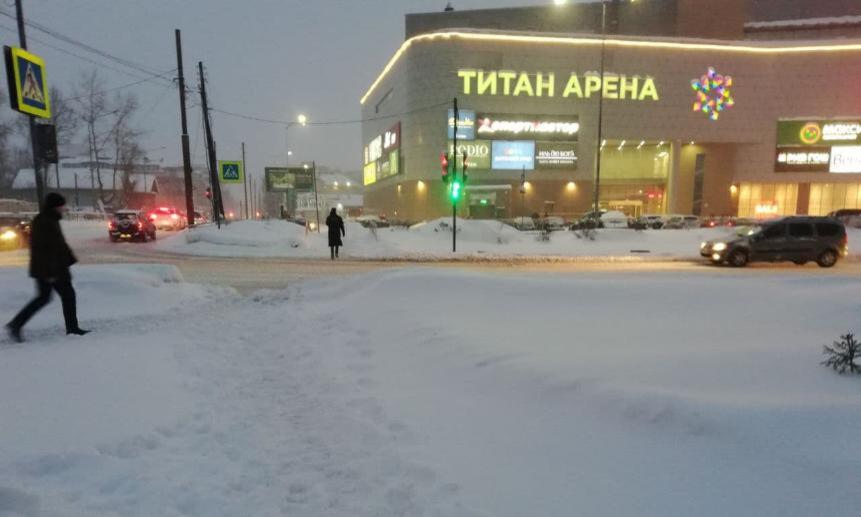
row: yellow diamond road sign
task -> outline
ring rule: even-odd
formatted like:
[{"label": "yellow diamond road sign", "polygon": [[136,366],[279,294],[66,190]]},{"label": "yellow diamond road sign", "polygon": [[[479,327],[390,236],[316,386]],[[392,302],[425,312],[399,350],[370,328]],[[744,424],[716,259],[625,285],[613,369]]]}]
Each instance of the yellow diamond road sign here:
[{"label": "yellow diamond road sign", "polygon": [[244,170],[242,161],[218,161],[219,178],[221,183],[232,184],[239,184],[243,183]]},{"label": "yellow diamond road sign", "polygon": [[49,92],[46,75],[46,69],[44,60],[38,56],[18,47],[5,47],[6,66],[9,79],[10,99],[13,109],[29,115],[44,118],[51,118]]}]

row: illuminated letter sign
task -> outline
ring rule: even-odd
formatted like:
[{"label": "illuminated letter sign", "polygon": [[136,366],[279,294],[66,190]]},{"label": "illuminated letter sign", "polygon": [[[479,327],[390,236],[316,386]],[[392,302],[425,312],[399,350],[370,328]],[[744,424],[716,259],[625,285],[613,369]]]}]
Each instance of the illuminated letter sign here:
[{"label": "illuminated letter sign", "polygon": [[503,170],[533,170],[535,163],[535,141],[503,141],[497,140],[492,142],[492,168]]},{"label": "illuminated letter sign", "polygon": [[[457,135],[458,140],[475,140],[475,128],[476,114],[474,110],[458,110]],[[454,109],[448,108],[448,139],[454,139]]]},{"label": "illuminated letter sign", "polygon": [[491,142],[484,140],[465,141],[458,141],[457,152],[454,152],[452,140],[448,142],[448,153],[456,155],[457,161],[456,166],[460,169],[462,166],[462,156],[465,151],[467,154],[467,164],[470,170],[487,170],[491,169]]},{"label": "illuminated letter sign", "polygon": [[576,73],[572,73],[557,85],[556,73],[550,72],[540,72],[534,73],[505,70],[491,71],[467,69],[460,69],[457,73],[462,82],[462,91],[464,95],[542,97],[554,98],[559,91],[563,98],[587,99],[601,96],[605,99],[643,101],[658,101],[660,97],[655,81],[650,77],[629,76],[606,72],[603,77],[594,73],[588,73],[581,77]]},{"label": "illuminated letter sign", "polygon": [[544,140],[553,140],[576,141],[580,127],[578,116],[566,117],[544,115],[479,114],[477,118],[477,128],[476,133],[478,137],[494,139],[532,138]]},{"label": "illuminated letter sign", "polygon": [[400,147],[400,142],[401,126],[400,121],[384,133],[383,138],[383,152],[389,152]]},{"label": "illuminated letter sign", "polygon": [[835,173],[861,173],[861,146],[834,146],[831,151],[830,172]]}]

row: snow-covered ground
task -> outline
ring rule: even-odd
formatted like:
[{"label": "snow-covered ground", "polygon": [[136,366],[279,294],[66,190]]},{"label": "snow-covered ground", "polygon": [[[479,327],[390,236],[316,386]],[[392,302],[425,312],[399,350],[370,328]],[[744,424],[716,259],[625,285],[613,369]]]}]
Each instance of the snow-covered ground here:
[{"label": "snow-covered ground", "polygon": [[[342,254],[343,258],[429,260],[458,258],[467,260],[526,258],[549,260],[557,259],[588,258],[641,260],[698,259],[700,241],[725,237],[734,232],[732,228],[675,230],[656,230],[636,231],[624,229],[598,230],[594,240],[579,238],[575,232],[567,231],[553,232],[548,242],[539,240],[537,232],[521,232],[498,221],[482,220],[458,220],[458,254],[451,254],[452,238],[449,219],[440,219],[408,228],[384,228],[372,231],[352,222],[347,223]],[[218,229],[209,225],[176,235],[161,234],[155,248],[172,253],[224,257],[275,257],[324,258],[328,256],[326,228],[320,233],[307,233],[303,227],[285,221],[239,221]],[[853,256],[856,252],[851,243],[861,239],[861,231],[850,229],[850,249]]]},{"label": "snow-covered ground", "polygon": [[[62,336],[57,301],[35,321],[25,345],[0,344],[0,514],[58,516],[108,515],[495,516],[554,515],[857,516],[861,379],[838,375],[819,365],[821,347],[847,330],[858,330],[859,288],[856,280],[835,274],[807,277],[749,272],[554,275],[421,269],[390,270],[352,278],[299,284],[285,292],[267,291],[249,296],[180,283],[175,270],[151,267],[75,267],[83,324],[97,331],[80,339]],[[22,269],[1,271],[0,312],[9,317],[29,287]],[[121,294],[130,289],[140,298],[140,304]]]}]

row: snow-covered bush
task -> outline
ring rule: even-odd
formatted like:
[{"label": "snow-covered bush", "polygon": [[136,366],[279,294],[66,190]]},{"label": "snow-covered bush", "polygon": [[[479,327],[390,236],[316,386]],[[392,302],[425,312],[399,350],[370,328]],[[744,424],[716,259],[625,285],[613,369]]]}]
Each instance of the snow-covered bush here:
[{"label": "snow-covered bush", "polygon": [[833,346],[823,346],[823,353],[829,357],[820,364],[830,367],[839,373],[845,373],[848,369],[850,373],[857,373],[861,372],[861,366],[855,364],[854,360],[856,356],[861,356],[861,346],[852,333],[848,333],[845,335],[840,336],[840,341],[834,341]]}]

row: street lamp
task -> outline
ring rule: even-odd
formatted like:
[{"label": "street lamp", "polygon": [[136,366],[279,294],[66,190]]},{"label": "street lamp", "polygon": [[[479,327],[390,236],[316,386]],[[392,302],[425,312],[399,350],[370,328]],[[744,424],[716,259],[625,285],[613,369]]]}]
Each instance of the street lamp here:
[{"label": "street lamp", "polygon": [[303,113],[297,116],[296,121],[289,122],[285,127],[285,140],[286,160],[286,164],[289,168],[289,157],[293,154],[289,147],[289,129],[294,126],[298,125],[303,127],[307,125],[307,118]]}]

